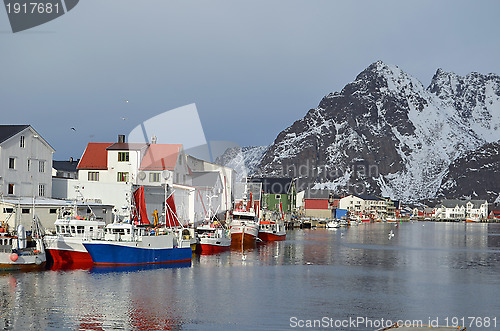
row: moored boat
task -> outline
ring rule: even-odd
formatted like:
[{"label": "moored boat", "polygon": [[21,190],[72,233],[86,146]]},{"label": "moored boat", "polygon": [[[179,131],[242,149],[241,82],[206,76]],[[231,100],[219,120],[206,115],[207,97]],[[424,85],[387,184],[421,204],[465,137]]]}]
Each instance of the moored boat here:
[{"label": "moored boat", "polygon": [[176,235],[171,232],[167,232],[166,228],[157,228],[153,229],[145,226],[139,226],[129,223],[114,223],[106,226],[106,231],[103,240],[92,240],[83,244],[91,256],[95,265],[131,265],[154,264],[191,261],[192,251],[190,246],[179,248]]},{"label": "moored boat", "polygon": [[263,241],[281,241],[286,239],[286,233],[284,223],[279,221],[280,220],[275,221],[265,220],[260,220],[259,225],[259,230],[258,237]]},{"label": "moored boat", "polygon": [[226,236],[226,229],[221,226],[218,222],[212,222],[212,223],[203,225],[197,227],[197,231],[198,241],[197,250],[201,255],[216,254],[225,251],[229,249],[231,245],[231,239]]},{"label": "moored boat", "polygon": [[27,233],[23,225],[18,224],[16,233],[8,233],[5,231],[0,233],[0,271],[23,270],[41,270],[45,268],[46,262],[46,253],[44,248],[41,230],[39,224],[38,219],[34,215],[31,233]]},{"label": "moored boat", "polygon": [[231,246],[239,247],[240,246],[247,246],[255,245],[256,241],[258,237],[259,230],[259,226],[257,218],[253,210],[245,211],[247,210],[234,210],[232,214],[232,220],[230,224],[231,242]]},{"label": "moored boat", "polygon": [[84,267],[91,266],[93,262],[91,257],[84,246],[82,242],[91,240],[102,239],[104,235],[105,222],[96,220],[95,218],[85,219],[77,215],[76,206],[71,209],[63,209],[61,212],[61,217],[55,221],[55,235],[49,235],[44,237],[44,244],[53,264],[64,267]]},{"label": "moored boat", "polygon": [[[104,238],[91,240],[83,243],[91,257],[94,264],[111,266],[115,265],[136,265],[155,264],[191,261],[192,251],[189,240],[186,240],[184,230],[177,228],[178,220],[174,209],[169,205],[168,201],[165,202],[166,218],[164,224],[159,224],[159,220],[155,218],[154,224],[151,224],[147,217],[144,188],[140,186],[134,193],[134,203],[125,212],[115,216],[114,223],[106,225]],[[168,218],[176,216],[173,220]],[[173,204],[173,196],[170,197]]]},{"label": "moored boat", "polygon": [[335,220],[333,220],[326,223],[326,228],[340,228],[340,226],[339,221]]}]

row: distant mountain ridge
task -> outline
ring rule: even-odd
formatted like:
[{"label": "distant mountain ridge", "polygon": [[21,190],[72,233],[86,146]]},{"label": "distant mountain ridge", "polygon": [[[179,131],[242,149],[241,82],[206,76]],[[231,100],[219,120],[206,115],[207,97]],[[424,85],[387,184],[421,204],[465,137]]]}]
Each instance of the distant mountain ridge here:
[{"label": "distant mountain ridge", "polygon": [[269,146],[252,146],[248,147],[235,147],[227,149],[222,155],[216,158],[215,163],[234,169],[237,173],[237,180],[239,181],[244,177],[252,175],[262,159],[263,156],[267,150]]},{"label": "distant mountain ridge", "polygon": [[[444,196],[468,195],[471,188],[478,198],[492,199],[500,195],[498,184],[494,185],[487,181],[470,180],[461,173],[461,164],[467,163],[471,170],[475,167],[471,158],[475,151],[481,157],[477,164],[490,164],[498,166],[499,156],[493,152],[500,139],[500,76],[492,74],[471,73],[464,77],[438,69],[427,89],[416,79],[395,66],[378,61],[369,66],[339,92],[330,93],[322,99],[319,105],[280,133],[261,159],[255,174],[261,176],[269,176],[303,178],[311,187],[332,189],[340,193],[352,193],[384,195],[410,202]],[[491,180],[499,182],[498,172],[487,173]]]}]

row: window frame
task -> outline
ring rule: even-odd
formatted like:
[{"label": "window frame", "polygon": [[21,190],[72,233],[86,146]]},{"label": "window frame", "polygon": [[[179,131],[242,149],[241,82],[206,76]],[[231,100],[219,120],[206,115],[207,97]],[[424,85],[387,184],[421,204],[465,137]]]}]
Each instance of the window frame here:
[{"label": "window frame", "polygon": [[118,152],[118,162],[129,162],[130,158],[130,154],[127,150],[127,152]]},{"label": "window frame", "polygon": [[117,175],[117,182],[128,182],[129,180],[129,172],[118,172]]},{"label": "window frame", "polygon": [[39,184],[38,187],[38,195],[41,197],[45,197],[45,184]]},{"label": "window frame", "polygon": [[161,174],[159,173],[153,172],[149,174],[149,182],[154,183],[159,183],[161,180]]},{"label": "window frame", "polygon": [[39,169],[38,169],[40,173],[45,173],[45,161],[43,160],[39,160]]},{"label": "window frame", "polygon": [[8,193],[6,194],[11,195],[15,195],[15,184],[13,183],[9,183],[8,186]]},{"label": "window frame", "polygon": [[88,181],[97,181],[98,183],[99,179],[99,172],[97,171],[89,171],[88,174]]}]

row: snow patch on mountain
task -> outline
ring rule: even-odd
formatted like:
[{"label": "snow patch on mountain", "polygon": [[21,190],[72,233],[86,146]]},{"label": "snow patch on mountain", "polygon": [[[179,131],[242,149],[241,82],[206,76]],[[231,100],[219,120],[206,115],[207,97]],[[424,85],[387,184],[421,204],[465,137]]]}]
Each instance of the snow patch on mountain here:
[{"label": "snow patch on mountain", "polygon": [[259,164],[264,154],[267,150],[269,146],[251,146],[249,147],[235,147],[227,149],[224,153],[215,160],[215,163],[224,166],[234,169],[237,173],[236,180],[239,181],[244,178],[250,176],[254,173],[256,168]]},{"label": "snow patch on mountain", "polygon": [[[310,110],[303,119],[299,120],[279,134],[262,159],[258,172],[270,176],[298,177],[297,168],[308,166],[308,177],[315,187],[351,191],[360,185],[365,187],[366,193],[381,194],[407,201],[413,201],[435,197],[451,163],[457,158],[486,144],[500,139],[500,78],[494,74],[484,75],[473,73],[463,77],[438,69],[428,88],[396,66],[378,61],[359,74],[353,82],[345,86],[342,91],[327,94],[316,108]],[[378,167],[376,171],[360,174],[359,169],[366,169],[372,166]]]}]

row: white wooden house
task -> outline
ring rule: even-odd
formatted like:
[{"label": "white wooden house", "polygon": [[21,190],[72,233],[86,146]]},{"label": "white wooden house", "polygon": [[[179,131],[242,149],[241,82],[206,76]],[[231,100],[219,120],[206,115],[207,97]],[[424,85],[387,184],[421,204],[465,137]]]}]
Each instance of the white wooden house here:
[{"label": "white wooden house", "polygon": [[470,218],[486,219],[488,216],[488,202],[485,200],[456,200],[448,199],[443,201],[435,207],[435,212],[434,217],[440,219],[451,219],[456,220]]},{"label": "white wooden house", "polygon": [[52,189],[52,161],[55,150],[51,146],[34,128],[29,125],[0,125],[0,193],[6,197],[51,197]]}]

